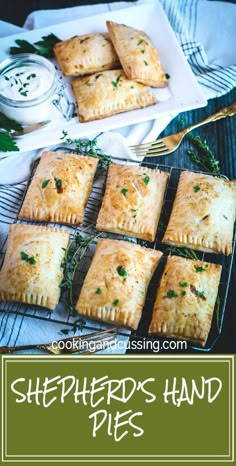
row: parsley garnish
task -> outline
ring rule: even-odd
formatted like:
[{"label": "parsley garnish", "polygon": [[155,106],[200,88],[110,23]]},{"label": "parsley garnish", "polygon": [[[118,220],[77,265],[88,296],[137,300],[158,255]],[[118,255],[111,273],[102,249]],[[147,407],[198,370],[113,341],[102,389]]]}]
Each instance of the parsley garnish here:
[{"label": "parsley garnish", "polygon": [[223,216],[227,221],[228,219],[228,217],[224,215]]},{"label": "parsley garnish", "polygon": [[147,175],[143,180],[146,185],[149,183],[150,179]]},{"label": "parsley garnish", "polygon": [[179,282],[179,284],[181,287],[185,287],[189,285],[188,284],[187,282]]},{"label": "parsley garnish", "polygon": [[186,291],[181,291],[180,296],[184,297],[186,295]]},{"label": "parsley garnish", "polygon": [[120,193],[124,195],[125,197],[125,195],[128,191],[128,189],[126,188],[124,188],[120,190]]},{"label": "parsley garnish", "polygon": [[170,289],[167,291],[167,293],[165,297],[170,298],[170,299],[178,296],[175,292],[174,290]]},{"label": "parsley garnish", "polygon": [[202,266],[198,266],[194,265],[194,266],[196,273],[200,273],[204,271],[205,270]]},{"label": "parsley garnish", "polygon": [[148,66],[148,62],[145,60],[144,59],[144,63],[147,67]]},{"label": "parsley garnish", "polygon": [[119,81],[122,75],[119,75],[116,79],[115,81],[112,81],[112,85],[116,88],[117,88]]},{"label": "parsley garnish", "polygon": [[197,185],[193,187],[194,191],[194,192],[198,192],[200,189],[201,188]]},{"label": "parsley garnish", "polygon": [[19,151],[19,147],[17,146],[15,141],[12,138],[12,137],[7,134],[0,134],[0,150],[4,152],[6,152]]},{"label": "parsley garnish", "polygon": [[117,300],[114,300],[113,305],[117,306],[119,303],[119,299],[115,299]]},{"label": "parsley garnish", "polygon": [[123,277],[127,276],[128,275],[126,270],[121,266],[120,265],[117,269],[118,274]]},{"label": "parsley garnish", "polygon": [[141,50],[141,53],[144,54],[145,52],[145,50]]},{"label": "parsley garnish", "polygon": [[62,179],[56,179],[55,177],[55,186],[57,190],[57,193],[62,193],[63,191],[62,183]]},{"label": "parsley garnish", "polygon": [[94,84],[92,83],[88,80],[84,83],[88,86],[92,86]]},{"label": "parsley garnish", "polygon": [[35,261],[34,257],[29,257],[28,254],[27,254],[24,252],[19,253],[21,254],[21,259],[31,264],[32,265],[36,264],[36,259]]},{"label": "parsley garnish", "polygon": [[168,81],[170,79],[170,75],[167,73],[166,72],[165,76]]},{"label": "parsley garnish", "polygon": [[80,39],[80,43],[82,43],[88,40],[90,38],[88,37],[87,37],[83,39]]},{"label": "parsley garnish", "polygon": [[44,180],[42,184],[42,187],[43,189],[46,188],[50,180],[51,179],[46,179],[48,180]]},{"label": "parsley garnish", "polygon": [[102,293],[101,288],[97,288],[96,292],[94,293],[98,294],[101,294]]},{"label": "parsley garnish", "polygon": [[131,84],[130,89],[134,89],[134,86],[132,85]]},{"label": "parsley garnish", "polygon": [[41,40],[37,42],[32,45],[28,41],[19,39],[15,40],[15,44],[16,43],[18,47],[14,46],[10,47],[9,54],[14,55],[22,53],[32,53],[40,55],[48,58],[52,58],[54,56],[53,49],[56,44],[62,40],[58,38],[58,37],[51,33],[49,35],[45,36],[43,36]]}]

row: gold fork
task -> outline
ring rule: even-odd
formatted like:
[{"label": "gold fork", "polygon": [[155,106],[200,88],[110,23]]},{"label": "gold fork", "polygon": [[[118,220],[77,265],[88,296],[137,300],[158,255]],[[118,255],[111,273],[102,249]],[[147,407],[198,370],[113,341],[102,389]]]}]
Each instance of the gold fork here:
[{"label": "gold fork", "polygon": [[175,134],[170,135],[161,139],[142,144],[130,146],[129,147],[136,156],[148,157],[157,157],[170,154],[178,148],[182,140],[186,134],[192,130],[201,126],[228,116],[232,116],[236,114],[236,101],[229,106],[222,109],[200,122],[192,125],[179,132]]},{"label": "gold fork", "polygon": [[[101,342],[109,342],[109,343],[115,339],[117,332],[117,328],[115,327],[105,330],[99,331],[85,335],[81,335],[59,340],[52,342],[44,344],[39,344],[25,345],[15,346],[11,347],[5,346],[0,347],[0,354],[8,354],[16,351],[25,350],[31,350],[36,349],[43,350],[56,355],[76,353],[89,354],[94,353],[103,349]],[[66,346],[67,341],[72,343],[71,347],[70,349],[70,344],[67,349]],[[77,341],[80,344],[76,344]]]}]

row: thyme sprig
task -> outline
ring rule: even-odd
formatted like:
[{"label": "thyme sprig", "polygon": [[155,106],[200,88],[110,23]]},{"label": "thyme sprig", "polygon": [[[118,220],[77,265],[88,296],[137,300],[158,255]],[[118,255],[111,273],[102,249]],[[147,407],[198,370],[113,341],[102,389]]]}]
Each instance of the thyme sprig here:
[{"label": "thyme sprig", "polygon": [[92,242],[102,234],[98,233],[84,236],[84,232],[92,226],[90,225],[84,229],[80,232],[76,232],[73,237],[68,246],[65,252],[64,258],[61,265],[64,269],[64,278],[60,286],[60,287],[68,292],[68,308],[70,316],[77,316],[75,309],[73,297],[74,291],[74,281],[77,270],[81,267],[87,251]]},{"label": "thyme sprig", "polygon": [[201,138],[199,135],[194,136],[192,133],[188,133],[188,138],[196,150],[194,151],[190,149],[186,151],[189,156],[191,161],[200,165],[204,170],[215,174],[220,175],[220,162],[216,158],[213,152],[209,147],[206,140]]},{"label": "thyme sprig", "polygon": [[102,133],[98,134],[95,138],[91,140],[87,139],[82,139],[78,138],[76,139],[72,139],[68,137],[68,132],[64,130],[62,130],[62,136],[59,140],[64,140],[67,144],[74,145],[74,149],[76,153],[93,157],[98,158],[100,163],[100,166],[106,169],[108,165],[111,161],[111,157],[108,155],[103,153],[102,148],[101,150],[97,144],[97,140],[98,138]]},{"label": "thyme sprig", "polygon": [[189,259],[196,260],[198,260],[198,258],[194,250],[187,248],[182,248],[172,247],[172,246],[166,248],[165,252],[171,254],[169,255],[175,254],[182,257]]},{"label": "thyme sprig", "polygon": [[[212,150],[205,139],[201,138],[199,134],[195,135],[191,132],[186,135],[186,137],[193,146],[195,150],[191,149],[187,149],[187,153],[191,161],[197,164],[206,171],[219,175],[221,174],[220,163],[214,154]],[[186,125],[185,120],[182,116],[178,121],[178,127],[180,131],[183,130]]]}]

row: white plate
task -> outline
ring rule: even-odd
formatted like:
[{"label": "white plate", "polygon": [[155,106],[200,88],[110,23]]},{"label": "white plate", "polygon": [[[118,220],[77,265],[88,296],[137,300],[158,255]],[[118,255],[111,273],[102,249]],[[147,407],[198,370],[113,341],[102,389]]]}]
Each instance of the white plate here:
[{"label": "white plate", "polygon": [[[59,143],[62,135],[62,129],[66,130],[71,138],[83,137],[112,129],[161,117],[166,114],[183,112],[183,111],[205,106],[207,102],[189,66],[172,29],[160,4],[136,6],[81,19],[28,32],[11,36],[1,39],[0,62],[8,57],[8,48],[15,44],[16,39],[24,39],[32,43],[36,42],[49,33],[53,33],[63,40],[76,35],[106,31],[106,20],[111,20],[129,25],[135,28],[144,30],[159,50],[161,62],[166,73],[170,75],[167,89],[152,89],[158,100],[158,104],[146,108],[120,114],[97,121],[85,123],[79,123],[77,117],[72,119],[68,122],[55,110],[50,117],[53,121],[46,128],[17,140],[18,145],[21,151],[25,151]],[[69,84],[68,91],[70,98],[75,101]]]}]

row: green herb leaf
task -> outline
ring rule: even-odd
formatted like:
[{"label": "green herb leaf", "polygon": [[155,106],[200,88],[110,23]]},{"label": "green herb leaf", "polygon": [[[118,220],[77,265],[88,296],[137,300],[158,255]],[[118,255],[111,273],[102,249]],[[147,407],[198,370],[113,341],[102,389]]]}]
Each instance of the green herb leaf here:
[{"label": "green herb leaf", "polygon": [[94,293],[98,294],[101,294],[102,293],[101,288],[97,288],[96,292]]},{"label": "green herb leaf", "polygon": [[166,72],[165,76],[168,81],[170,79],[170,75],[167,73]]},{"label": "green herb leaf", "polygon": [[205,270],[202,266],[198,266],[194,265],[194,266],[196,273],[200,273],[204,271]]},{"label": "green herb leaf", "polygon": [[186,291],[181,291],[180,296],[183,297],[186,295]]},{"label": "green herb leaf", "polygon": [[147,175],[143,180],[146,185],[149,183],[150,179]]},{"label": "green herb leaf", "polygon": [[132,85],[131,84],[130,89],[134,89],[134,86]]},{"label": "green herb leaf", "polygon": [[16,43],[18,47],[14,46],[10,47],[9,51],[10,55],[14,55],[22,53],[31,53],[36,54],[47,57],[47,58],[51,58],[54,56],[53,51],[53,49],[56,44],[57,43],[62,41],[58,37],[51,33],[51,34],[42,37],[42,39],[34,44],[34,45],[25,40],[18,39],[14,41]]},{"label": "green herb leaf", "polygon": [[21,124],[16,121],[9,118],[0,112],[0,128],[2,128],[6,130],[7,131],[15,130],[16,131],[20,131],[23,129]]},{"label": "green herb leaf", "polygon": [[124,188],[120,190],[120,193],[124,195],[128,192],[128,189]]},{"label": "green herb leaf", "polygon": [[0,134],[0,151],[4,152],[8,152],[19,151],[19,147],[18,147],[13,139],[7,134]]},{"label": "green herb leaf", "polygon": [[193,187],[194,191],[194,192],[198,192],[200,189],[200,187],[196,185],[196,186]]},{"label": "green herb leaf", "polygon": [[144,41],[144,39],[140,39],[138,43],[137,44],[138,46],[142,44]]},{"label": "green herb leaf", "polygon": [[181,281],[183,282],[179,282],[179,285],[182,287],[187,287],[188,285],[188,283],[186,282]]},{"label": "green herb leaf", "polygon": [[119,81],[122,75],[119,75],[116,79],[115,81],[112,81],[112,85],[116,88],[117,88]]},{"label": "green herb leaf", "polygon": [[144,63],[147,67],[148,66],[148,62],[145,60],[144,59]]},{"label": "green herb leaf", "polygon": [[170,299],[178,296],[175,292],[174,290],[170,289],[167,291],[167,293],[165,297],[169,298]]},{"label": "green herb leaf", "polygon": [[41,187],[44,189],[45,188],[46,188],[50,180],[51,179],[46,179],[48,180],[44,180]]},{"label": "green herb leaf", "polygon": [[113,305],[117,306],[119,303],[119,299],[115,299],[117,300],[114,300]]},{"label": "green herb leaf", "polygon": [[228,217],[224,215],[222,216],[226,219],[224,220],[228,220]]},{"label": "green herb leaf", "polygon": [[10,55],[14,55],[22,53],[37,53],[37,48],[33,45],[28,42],[28,41],[20,39],[18,39],[14,41],[18,46],[19,47],[14,46],[10,47],[9,51]]},{"label": "green herb leaf", "polygon": [[80,43],[82,43],[88,40],[90,38],[88,37],[87,37],[83,39],[80,39]]},{"label": "green herb leaf", "polygon": [[127,276],[128,275],[126,270],[121,266],[120,265],[117,269],[118,274],[123,277]]},{"label": "green herb leaf", "polygon": [[36,259],[35,261],[34,257],[29,257],[27,253],[26,255],[26,253],[22,251],[20,254],[21,255],[21,259],[31,264],[32,265],[36,264]]}]

